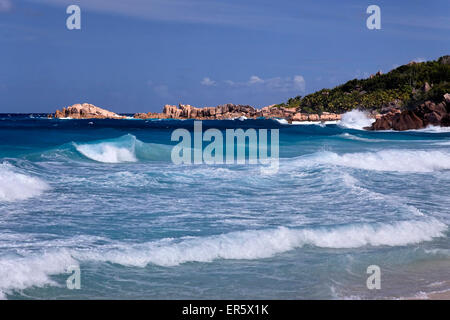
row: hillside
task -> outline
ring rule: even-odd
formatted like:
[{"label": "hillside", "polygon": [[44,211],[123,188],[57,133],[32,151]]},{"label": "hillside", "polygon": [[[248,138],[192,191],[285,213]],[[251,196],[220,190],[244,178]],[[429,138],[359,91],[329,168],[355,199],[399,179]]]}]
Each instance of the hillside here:
[{"label": "hillside", "polygon": [[320,113],[325,112],[342,113],[357,108],[380,112],[383,108],[387,109],[392,106],[412,109],[427,100],[438,102],[442,99],[443,94],[450,92],[450,56],[446,55],[436,60],[420,63],[412,62],[401,66],[385,74],[378,73],[367,79],[354,79],[332,89],[323,89],[304,97],[298,96],[276,106],[301,109],[297,110],[305,113]]}]

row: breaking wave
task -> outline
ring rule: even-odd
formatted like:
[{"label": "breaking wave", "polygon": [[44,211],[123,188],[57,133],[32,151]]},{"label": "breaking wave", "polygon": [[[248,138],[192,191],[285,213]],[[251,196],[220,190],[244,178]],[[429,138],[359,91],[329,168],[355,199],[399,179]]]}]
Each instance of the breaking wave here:
[{"label": "breaking wave", "polygon": [[56,286],[58,284],[49,277],[53,275],[64,273],[69,266],[78,265],[78,263],[70,254],[67,250],[58,250],[60,251],[47,252],[42,254],[25,257],[14,256],[9,258],[3,257],[0,260],[0,299],[5,299],[7,294],[15,290],[22,290],[32,286],[41,287],[49,285]]},{"label": "breaking wave", "polygon": [[[145,267],[150,264],[167,267],[174,266],[189,262],[211,262],[218,259],[256,259],[269,258],[275,255],[308,245],[324,248],[357,248],[367,246],[401,246],[434,240],[433,238],[444,236],[447,226],[434,218],[426,221],[402,221],[394,223],[358,224],[328,228],[300,229],[292,229],[284,227],[264,230],[249,230],[204,237],[186,237],[175,239],[165,239],[139,244],[108,241],[106,245],[98,246],[85,243],[82,249],[61,247],[62,243],[58,242],[60,248],[40,255],[34,254],[23,257],[7,257],[3,256],[0,260],[0,297],[17,289],[22,289],[33,286],[57,285],[49,276],[66,272],[69,266],[77,266],[83,262],[105,262],[135,267]],[[67,238],[68,245],[73,245],[73,241]]]},{"label": "breaking wave", "polygon": [[297,165],[302,165],[306,166],[310,165],[325,164],[341,166],[367,170],[380,171],[403,172],[430,172],[450,169],[450,152],[440,151],[405,150],[395,149],[393,150],[383,150],[375,152],[349,153],[339,154],[332,152],[325,151],[306,156],[295,158],[294,160]]},{"label": "breaking wave", "polygon": [[115,163],[136,162],[140,160],[165,160],[170,159],[170,146],[149,143],[145,143],[139,140],[134,135],[128,134],[118,138],[110,139],[81,144],[73,143],[76,150],[85,157],[98,162],[107,163]]},{"label": "breaking wave", "polygon": [[17,172],[17,169],[8,163],[0,164],[0,202],[4,201],[9,202],[19,200],[24,200],[29,198],[38,196],[50,188],[48,184],[41,179]]},{"label": "breaking wave", "polygon": [[105,252],[90,251],[77,255],[84,260],[106,261],[123,265],[143,267],[149,264],[154,264],[162,266],[174,266],[188,262],[209,262],[219,259],[255,259],[268,258],[278,254],[308,245],[324,248],[356,248],[366,246],[400,246],[428,241],[436,237],[442,237],[448,226],[434,219],[427,221],[405,221],[389,224],[361,224],[330,228],[312,229],[291,229],[284,227],[268,230],[252,230],[237,232],[233,232],[216,236],[197,238],[188,238],[180,241],[168,240],[153,242],[120,250],[115,249]]}]

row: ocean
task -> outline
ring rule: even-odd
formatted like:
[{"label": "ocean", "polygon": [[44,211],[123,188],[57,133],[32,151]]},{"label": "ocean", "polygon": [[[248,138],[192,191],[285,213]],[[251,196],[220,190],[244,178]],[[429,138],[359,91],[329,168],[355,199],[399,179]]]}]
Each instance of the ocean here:
[{"label": "ocean", "polygon": [[[450,129],[437,128],[400,132],[373,132],[362,130],[369,120],[356,111],[334,124],[290,124],[275,120],[244,120],[202,121],[204,129],[279,129],[279,167],[276,173],[264,172],[259,164],[173,164],[170,156],[172,148],[171,133],[178,128],[193,129],[194,120],[84,120],[48,119],[43,115],[0,114],[0,298],[7,299],[382,299],[421,298],[432,292],[450,290]],[[379,266],[380,288],[368,288],[369,266]],[[66,282],[75,268],[79,270],[79,289],[69,289]]]}]

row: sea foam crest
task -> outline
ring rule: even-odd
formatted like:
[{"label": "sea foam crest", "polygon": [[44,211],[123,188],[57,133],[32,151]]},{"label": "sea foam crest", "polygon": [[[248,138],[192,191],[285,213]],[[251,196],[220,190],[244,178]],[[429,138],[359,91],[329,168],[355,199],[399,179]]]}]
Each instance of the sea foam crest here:
[{"label": "sea foam crest", "polygon": [[136,139],[133,135],[127,135],[120,138],[116,139],[105,140],[101,142],[88,143],[84,144],[74,144],[76,150],[88,158],[99,162],[108,163],[137,162],[137,160],[135,151]]},{"label": "sea foam crest", "polygon": [[59,274],[66,272],[68,266],[78,266],[78,262],[71,256],[68,250],[63,249],[58,251],[48,252],[37,255],[33,255],[26,257],[21,257],[17,256],[8,258],[4,257],[0,257],[0,299],[5,299],[7,294],[11,293],[15,290],[20,290],[35,286],[40,287],[48,285],[58,285],[49,276]]},{"label": "sea foam crest", "polygon": [[[0,261],[0,298],[4,298],[16,290],[35,286],[58,285],[49,276],[65,273],[69,266],[78,266],[85,261],[106,262],[135,267],[144,267],[150,264],[162,266],[175,266],[189,262],[211,262],[218,259],[255,259],[268,258],[281,253],[308,245],[324,248],[356,248],[366,246],[400,246],[419,243],[425,241],[430,241],[434,238],[443,236],[448,227],[434,218],[429,220],[421,220],[402,221],[389,224],[385,223],[371,224],[360,224],[314,229],[310,228],[300,229],[292,229],[284,227],[262,230],[249,230],[204,237],[187,237],[176,239],[165,239],[139,244],[112,241],[108,240],[107,244],[98,246],[91,242],[83,244],[83,248],[74,249],[74,239],[67,239],[65,248],[63,243],[58,242],[59,249],[53,249],[42,254],[32,253],[28,256],[1,256]],[[82,241],[78,239],[76,243]]]},{"label": "sea foam crest", "polygon": [[38,196],[50,188],[48,184],[41,179],[17,172],[17,169],[8,163],[0,164],[0,202],[4,201],[9,202],[18,200],[22,200]]},{"label": "sea foam crest", "polygon": [[320,164],[327,164],[374,171],[409,172],[430,172],[450,169],[450,153],[445,151],[433,150],[428,151],[422,150],[409,150],[393,149],[391,150],[382,150],[375,152],[349,153],[339,154],[332,152],[321,152],[306,156],[298,157],[293,160],[296,165],[304,166],[308,166]]},{"label": "sea foam crest", "polygon": [[438,221],[433,219],[428,221],[403,221],[390,224],[369,224],[351,225],[331,228],[309,229],[291,229],[284,227],[266,230],[250,230],[206,237],[186,238],[179,240],[166,240],[105,250],[92,250],[76,253],[75,258],[83,260],[90,260],[110,262],[128,266],[144,267],[149,264],[154,264],[162,266],[174,266],[188,262],[209,262],[219,259],[256,259],[267,258],[306,245],[311,245],[324,248],[355,248],[369,245],[374,246],[401,246],[431,240],[435,237],[442,237],[448,226]]},{"label": "sea foam crest", "polygon": [[150,143],[144,143],[131,134],[127,134],[117,138],[97,141],[86,143],[73,143],[74,148],[85,157],[98,162],[109,163],[115,163],[136,162],[140,160],[161,161],[166,161],[171,159],[171,146],[162,144]]}]

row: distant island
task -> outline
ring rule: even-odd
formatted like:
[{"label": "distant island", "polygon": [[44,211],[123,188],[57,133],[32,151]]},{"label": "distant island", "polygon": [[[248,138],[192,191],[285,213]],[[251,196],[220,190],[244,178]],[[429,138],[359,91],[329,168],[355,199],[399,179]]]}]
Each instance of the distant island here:
[{"label": "distant island", "polygon": [[[341,119],[341,114],[356,109],[366,111],[368,115],[377,120],[367,130],[404,130],[424,128],[429,125],[444,126],[450,126],[450,56],[446,55],[434,61],[422,62],[412,62],[401,66],[385,74],[380,71],[366,79],[354,79],[332,89],[323,89],[304,97],[298,96],[290,99],[285,103],[268,106],[260,109],[247,105],[226,104],[213,107],[198,108],[190,105],[165,105],[161,113],[134,113],[134,119],[185,119],[218,120],[242,118],[250,119],[263,118],[275,118],[284,119],[291,123],[299,121],[336,121]],[[57,111],[49,117],[79,119],[98,118],[121,119],[126,117],[90,104],[85,103],[70,106]]]}]

